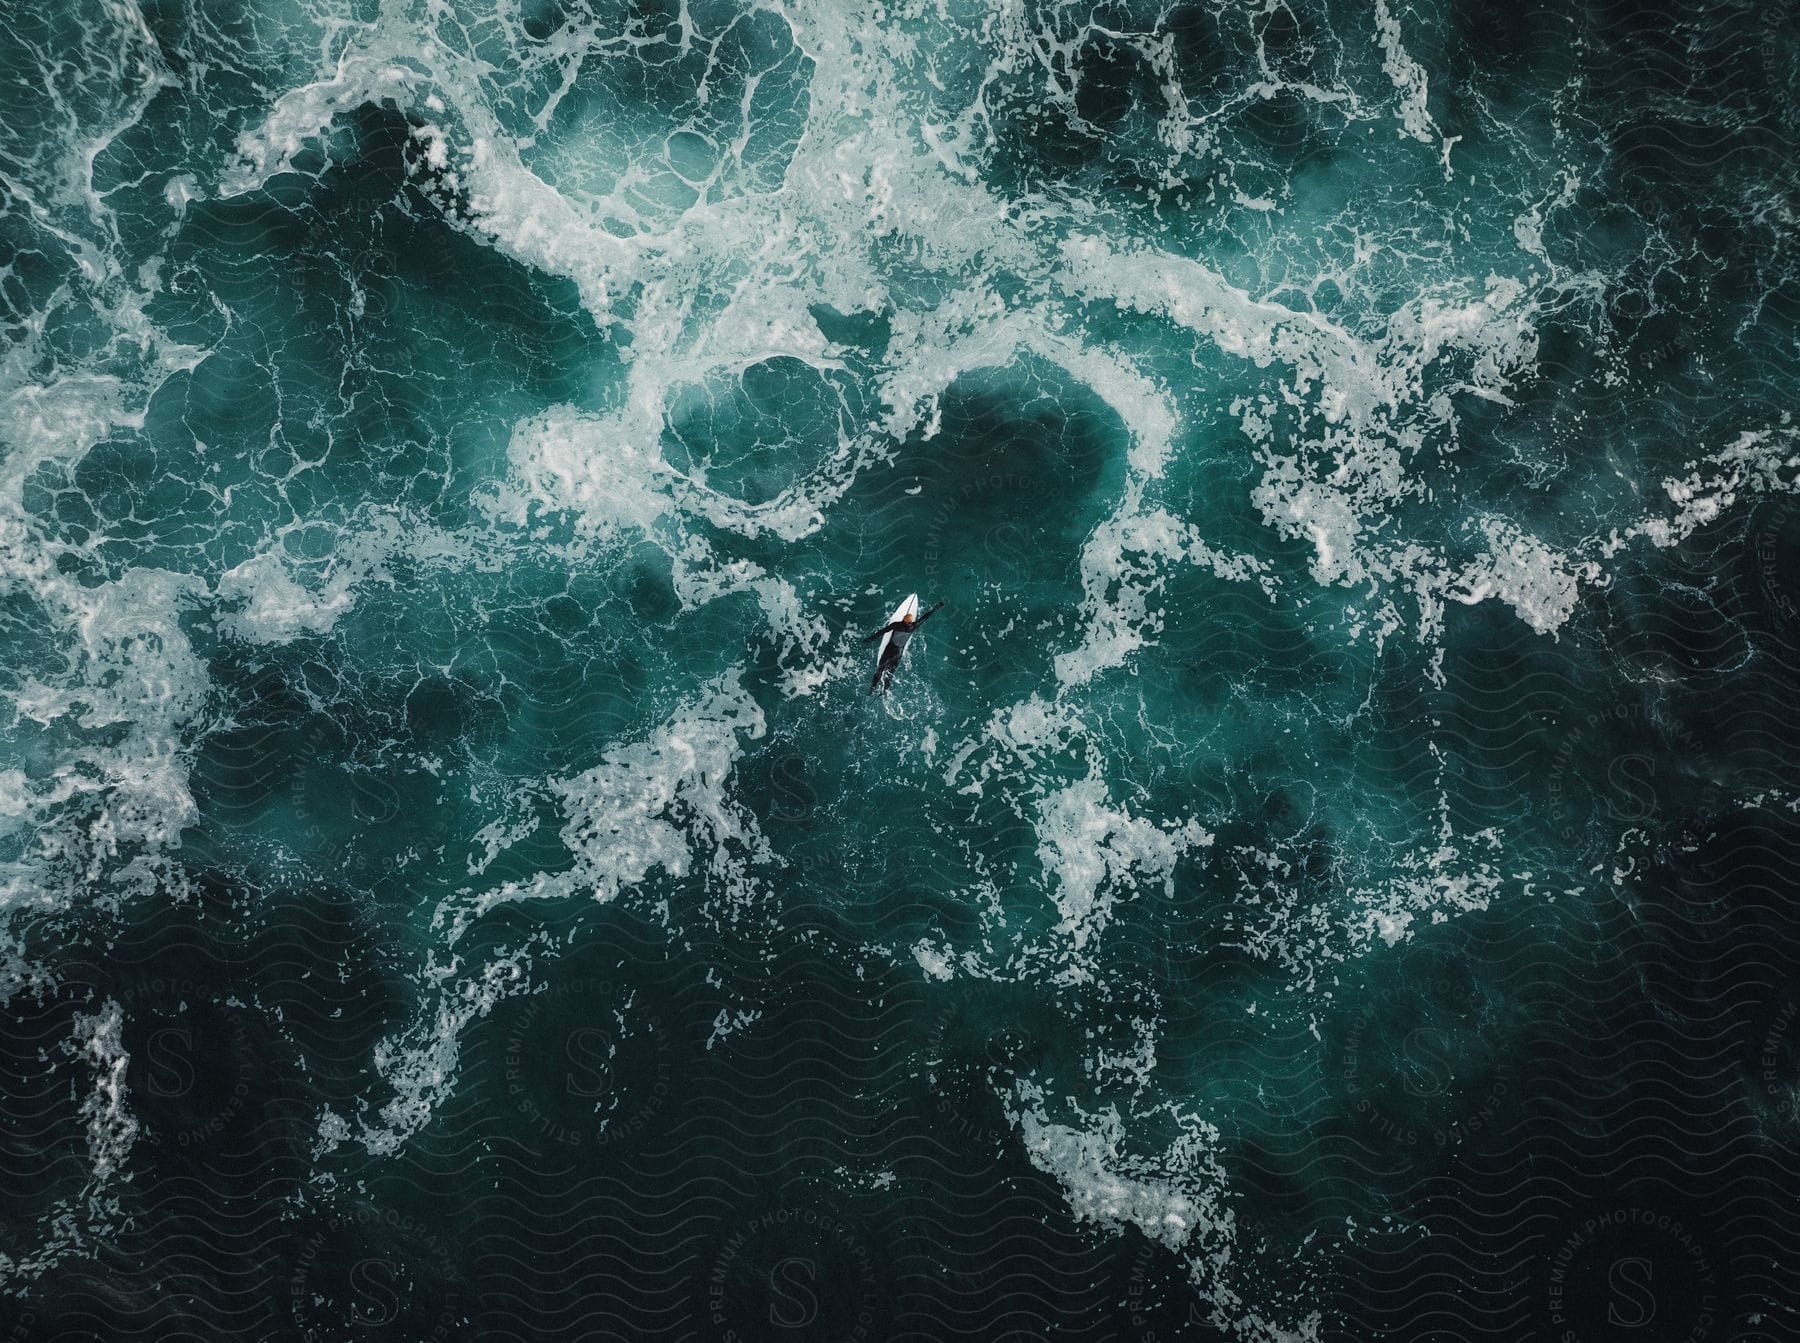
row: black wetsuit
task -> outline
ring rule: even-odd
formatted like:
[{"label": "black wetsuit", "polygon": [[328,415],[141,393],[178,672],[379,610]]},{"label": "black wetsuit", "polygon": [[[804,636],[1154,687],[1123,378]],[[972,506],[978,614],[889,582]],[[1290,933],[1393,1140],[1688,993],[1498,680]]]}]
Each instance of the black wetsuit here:
[{"label": "black wetsuit", "polygon": [[895,621],[881,628],[866,638],[864,642],[873,642],[888,634],[893,636],[881,656],[871,684],[871,693],[880,693],[886,689],[896,670],[904,647],[911,635],[933,614],[945,604],[940,600],[911,622]]}]

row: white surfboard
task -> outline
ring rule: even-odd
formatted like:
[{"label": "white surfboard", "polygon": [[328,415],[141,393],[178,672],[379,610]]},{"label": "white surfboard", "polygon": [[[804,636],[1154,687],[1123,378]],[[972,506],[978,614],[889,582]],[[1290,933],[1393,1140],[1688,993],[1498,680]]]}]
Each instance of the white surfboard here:
[{"label": "white surfboard", "polygon": [[[907,632],[897,632],[890,631],[882,636],[878,648],[876,668],[871,684],[871,691],[883,690],[885,680],[891,678],[893,670],[898,664],[900,654],[911,634]],[[918,598],[915,594],[909,594],[895,610],[886,624],[893,624],[910,616],[916,620],[918,613]]]}]

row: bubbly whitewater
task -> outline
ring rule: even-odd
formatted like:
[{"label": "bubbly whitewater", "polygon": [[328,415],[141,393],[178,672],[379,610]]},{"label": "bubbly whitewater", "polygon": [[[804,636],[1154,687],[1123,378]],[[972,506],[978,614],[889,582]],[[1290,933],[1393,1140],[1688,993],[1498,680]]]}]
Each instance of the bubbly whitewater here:
[{"label": "bubbly whitewater", "polygon": [[[0,900],[1,1323],[13,1337],[934,1339],[1776,1339],[1795,1327],[1800,1128],[1799,428],[1799,24],[1792,7],[1243,2],[398,0],[0,5]],[[946,605],[912,641],[890,694],[870,697],[871,632],[907,591]]]}]

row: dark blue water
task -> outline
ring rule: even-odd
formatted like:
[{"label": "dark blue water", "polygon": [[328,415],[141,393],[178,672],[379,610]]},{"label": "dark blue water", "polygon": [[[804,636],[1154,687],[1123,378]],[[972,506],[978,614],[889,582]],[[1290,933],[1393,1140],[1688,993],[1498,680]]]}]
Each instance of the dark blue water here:
[{"label": "dark blue water", "polygon": [[[0,986],[0,1327],[10,1339],[1040,1339],[1775,1341],[1800,1325],[1800,772],[1799,17],[1791,5],[1167,4],[298,0],[0,6]],[[909,592],[946,605],[911,641],[890,694],[870,697],[871,632]]]}]

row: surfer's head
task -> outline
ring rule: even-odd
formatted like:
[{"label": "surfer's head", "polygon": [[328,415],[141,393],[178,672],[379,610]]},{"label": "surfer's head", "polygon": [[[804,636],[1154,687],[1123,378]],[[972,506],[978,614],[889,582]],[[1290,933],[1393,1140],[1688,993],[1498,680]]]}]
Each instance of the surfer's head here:
[{"label": "surfer's head", "polygon": [[909,613],[902,616],[902,622],[907,625],[914,623],[914,616]]}]

